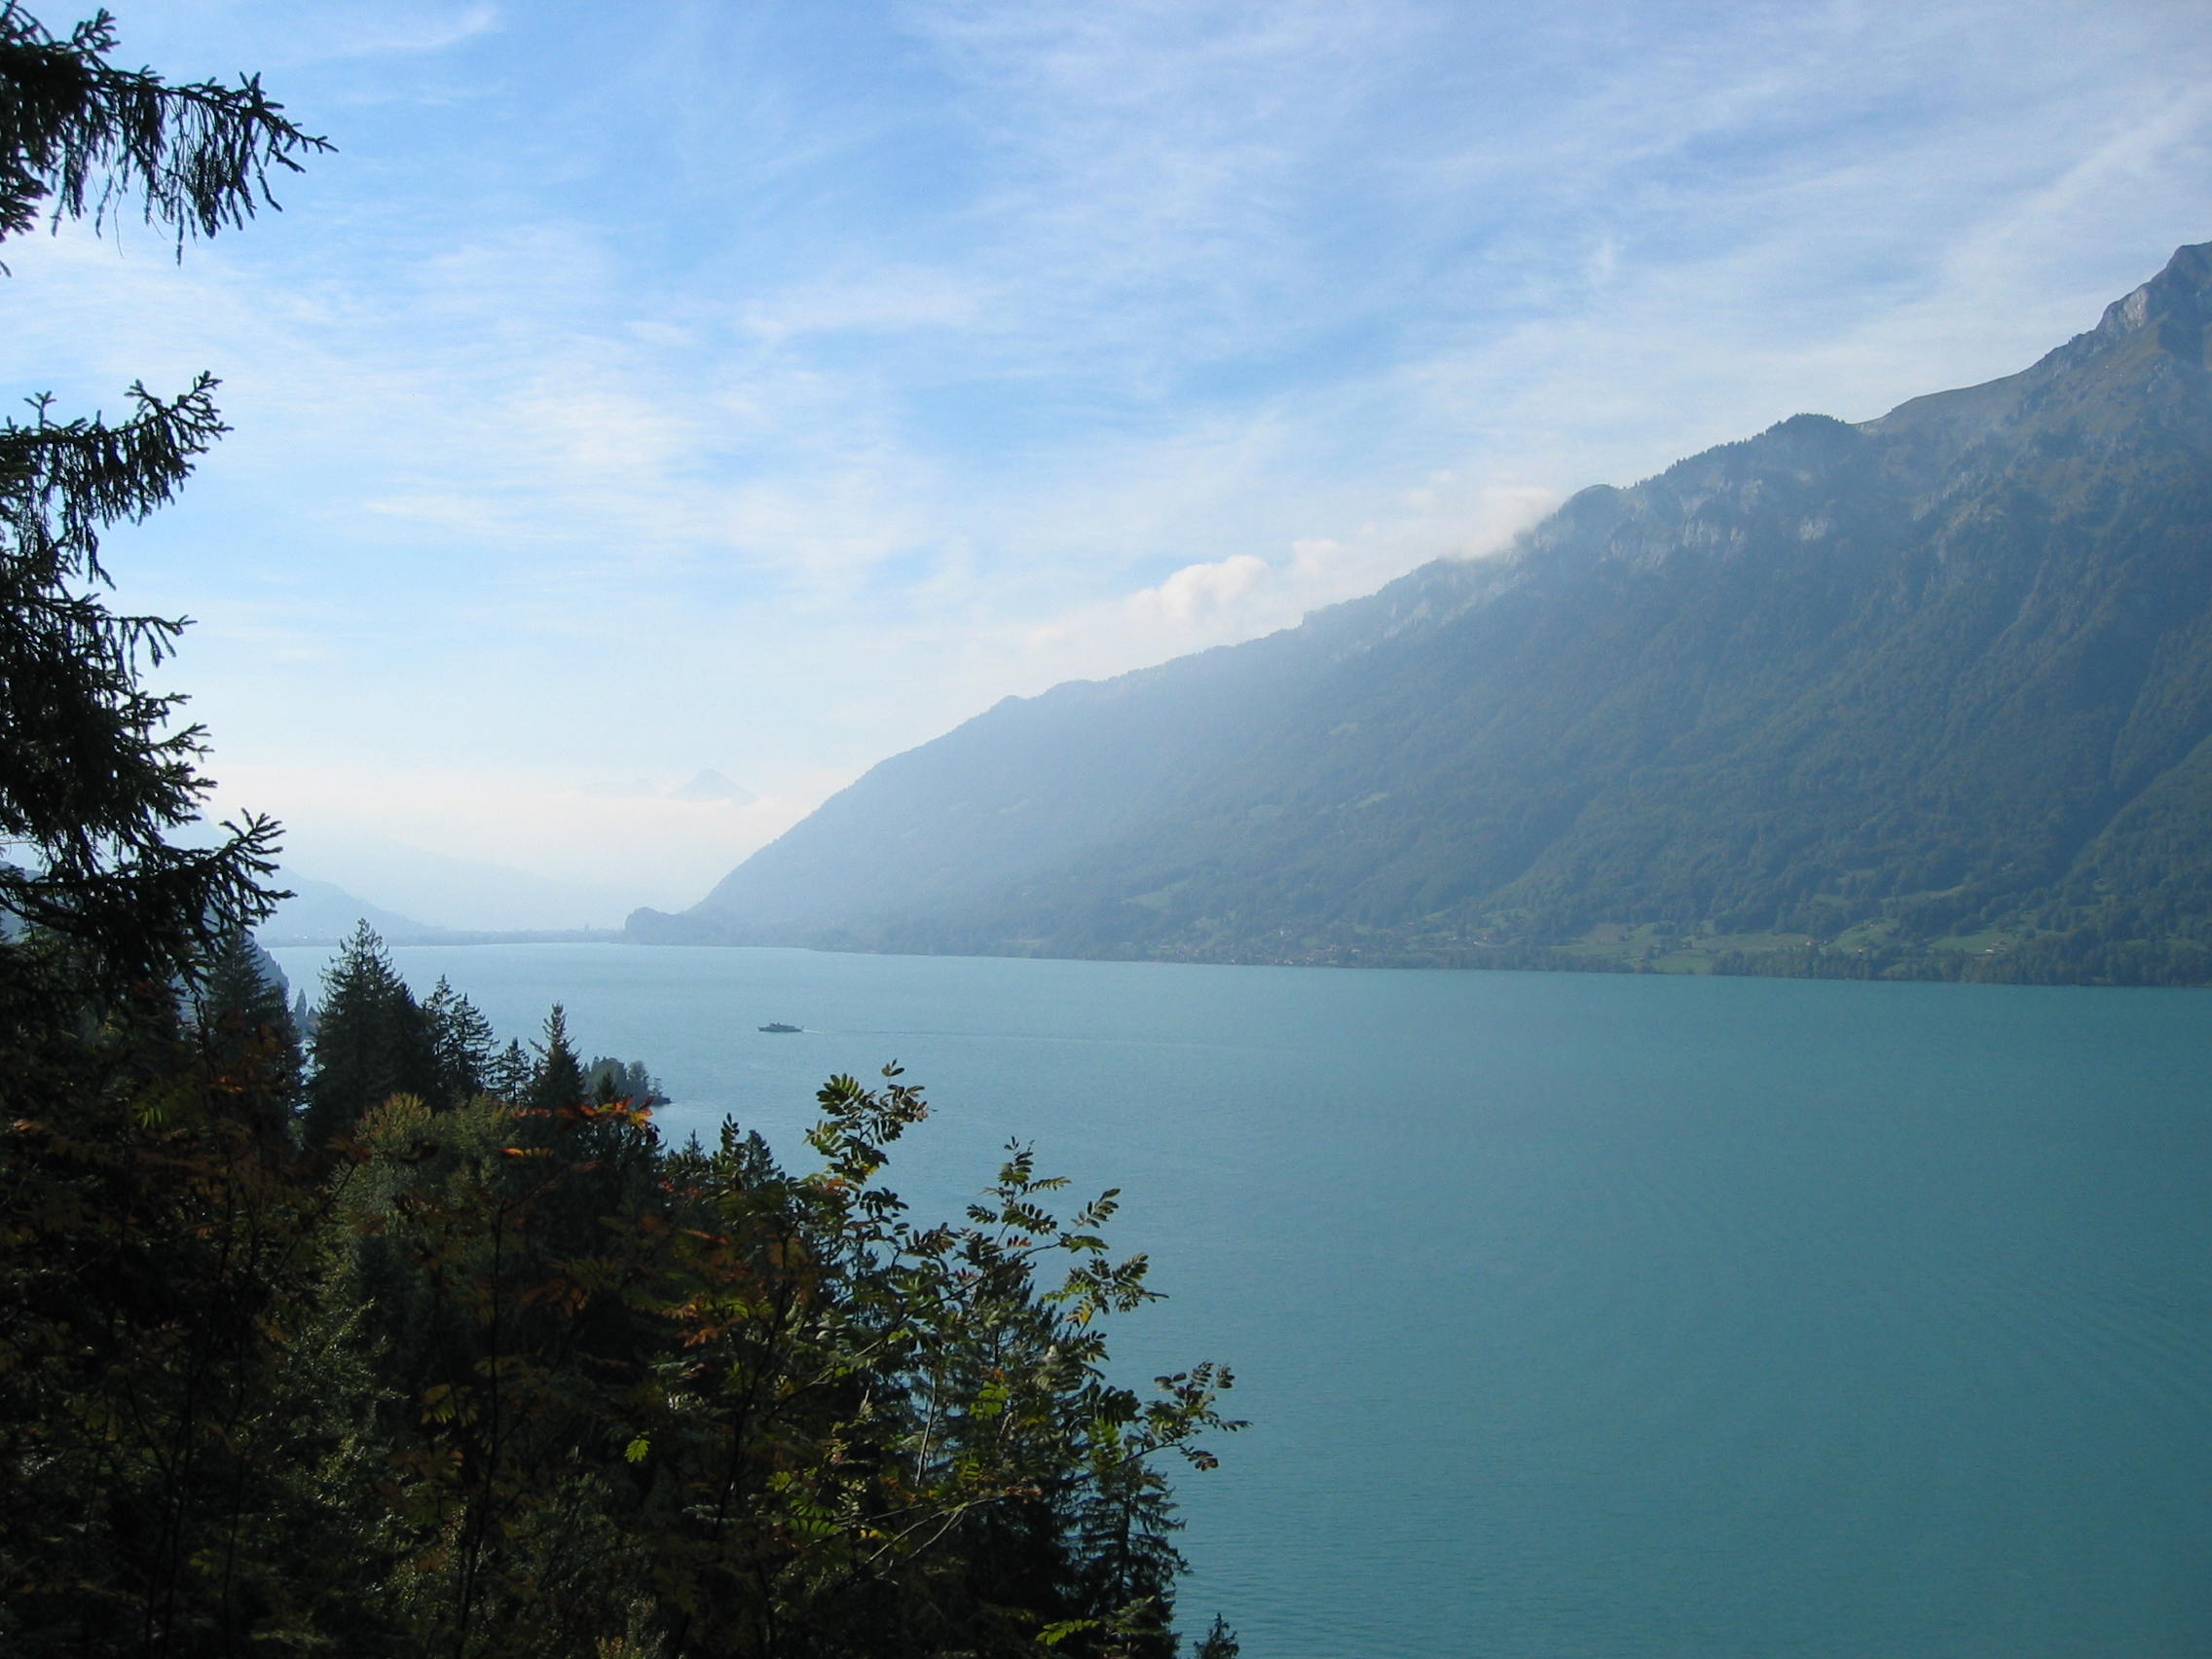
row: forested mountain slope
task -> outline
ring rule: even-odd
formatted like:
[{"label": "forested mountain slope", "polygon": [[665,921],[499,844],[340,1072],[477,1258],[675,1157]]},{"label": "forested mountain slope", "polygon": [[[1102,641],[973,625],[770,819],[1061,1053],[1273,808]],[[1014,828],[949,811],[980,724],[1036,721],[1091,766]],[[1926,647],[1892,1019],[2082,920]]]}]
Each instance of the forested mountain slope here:
[{"label": "forested mountain slope", "polygon": [[2008,380],[1918,399],[1862,426],[1804,414],[1628,489],[1586,490],[1495,561],[1435,564],[1278,636],[997,707],[938,741],[885,762],[736,870],[689,913],[632,917],[633,938],[935,950],[1297,961],[1636,963],[1800,972],[2155,980],[2212,978],[2212,244],[2188,248],[2083,335]]}]

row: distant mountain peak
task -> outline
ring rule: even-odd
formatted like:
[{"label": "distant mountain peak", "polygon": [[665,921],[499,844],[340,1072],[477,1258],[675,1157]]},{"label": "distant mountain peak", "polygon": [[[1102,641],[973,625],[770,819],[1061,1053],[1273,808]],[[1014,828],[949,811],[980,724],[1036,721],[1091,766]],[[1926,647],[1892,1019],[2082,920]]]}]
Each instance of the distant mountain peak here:
[{"label": "distant mountain peak", "polygon": [[292,892],[255,931],[264,945],[331,943],[348,938],[358,922],[365,921],[390,943],[435,942],[450,936],[450,930],[379,906],[335,884],[284,871],[277,878]]},{"label": "distant mountain peak", "polygon": [[[2159,274],[2107,308],[2093,335],[2110,339],[2152,326],[2174,326],[2199,334],[2212,313],[2212,242],[2181,246]],[[2192,355],[2198,340],[2161,340],[2170,349]]]},{"label": "distant mountain peak", "polygon": [[669,798],[692,802],[725,802],[741,806],[754,803],[758,797],[716,769],[708,768],[702,770],[685,784],[670,793]]}]

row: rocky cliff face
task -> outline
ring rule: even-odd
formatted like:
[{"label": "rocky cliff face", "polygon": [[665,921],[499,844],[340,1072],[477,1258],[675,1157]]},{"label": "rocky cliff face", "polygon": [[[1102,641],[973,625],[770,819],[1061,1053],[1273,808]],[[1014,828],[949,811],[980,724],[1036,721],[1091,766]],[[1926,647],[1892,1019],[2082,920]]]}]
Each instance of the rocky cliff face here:
[{"label": "rocky cliff face", "polygon": [[742,866],[684,917],[636,916],[634,937],[857,944],[870,947],[1291,960],[1520,961],[1546,950],[1666,960],[1729,936],[1911,971],[1939,971],[1944,954],[2043,977],[2190,977],[2212,924],[2212,247],[2191,247],[2085,333],[2018,376],[1917,399],[1863,426],[1807,415],[1686,461],[1633,488],[1586,490],[1496,561],[1436,565],[1272,638],[1001,706],[934,743],[886,762]]}]

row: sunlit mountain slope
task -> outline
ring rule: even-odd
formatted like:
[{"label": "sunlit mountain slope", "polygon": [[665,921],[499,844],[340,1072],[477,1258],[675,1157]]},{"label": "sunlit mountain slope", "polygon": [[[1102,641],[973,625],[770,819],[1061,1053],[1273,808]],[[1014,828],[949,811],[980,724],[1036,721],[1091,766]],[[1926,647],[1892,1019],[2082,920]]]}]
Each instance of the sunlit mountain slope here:
[{"label": "sunlit mountain slope", "polygon": [[1254,961],[1543,962],[2047,978],[2212,979],[2212,380],[2207,357],[2212,244],[2182,249],[2161,275],[2110,308],[2097,327],[2008,380],[1918,399],[1861,426],[1804,414],[1628,489],[1586,490],[1495,561],[1435,564],[1280,635],[999,706],[935,742],[886,761],[734,871],[684,915],[636,914],[631,936],[653,940]]}]

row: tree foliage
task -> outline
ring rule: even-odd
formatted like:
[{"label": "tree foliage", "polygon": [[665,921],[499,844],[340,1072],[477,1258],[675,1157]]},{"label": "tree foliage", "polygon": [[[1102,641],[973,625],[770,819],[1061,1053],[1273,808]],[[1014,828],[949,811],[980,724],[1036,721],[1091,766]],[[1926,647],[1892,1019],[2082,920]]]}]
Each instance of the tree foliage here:
[{"label": "tree foliage", "polygon": [[263,91],[258,76],[241,77],[235,87],[203,82],[173,86],[147,69],[121,69],[109,59],[118,43],[113,18],[103,10],[57,39],[17,3],[0,9],[0,238],[33,229],[45,206],[53,223],[89,216],[98,225],[121,203],[137,198],[145,221],[173,229],[178,241],[243,225],[262,204],[276,205],[269,191],[269,169],[299,170],[299,154],[329,148],[326,141],[302,131]]},{"label": "tree foliage", "polygon": [[[168,399],[132,385],[127,419],[55,418],[47,397],[33,398],[28,420],[0,422],[0,907],[49,934],[77,942],[110,985],[140,976],[192,971],[224,935],[267,913],[276,826],[248,815],[212,848],[176,847],[170,833],[195,819],[206,785],[194,768],[205,749],[200,727],[171,728],[182,697],[148,691],[141,677],[172,649],[184,619],[114,612],[102,597],[101,533],[139,520],[172,498],[196,461],[224,430],[207,374]],[[0,239],[29,230],[39,218],[106,221],[126,200],[184,240],[243,223],[268,197],[268,173],[325,144],[292,125],[250,77],[236,86],[169,85],[149,71],[116,68],[114,24],[104,12],[58,39],[13,3],[0,10]]]},{"label": "tree foliage", "polygon": [[1138,1393],[1110,1376],[1107,1327],[1153,1297],[1143,1260],[1107,1251],[1112,1192],[1060,1218],[1054,1179],[1018,1144],[962,1222],[919,1225],[883,1179],[892,1145],[927,1115],[922,1094],[891,1068],[878,1088],[840,1076],[822,1088],[811,1171],[786,1172],[758,1138],[725,1123],[715,1147],[663,1148],[645,1105],[559,1091],[580,1077],[555,1020],[524,1101],[480,1094],[440,1108],[403,1091],[376,1103],[345,1133],[335,1161],[300,1144],[287,1110],[297,1060],[266,993],[257,1027],[205,999],[196,1025],[149,994],[97,1035],[14,1029],[9,1054],[46,1111],[12,1113],[0,1144],[0,1479],[23,1500],[0,1510],[0,1641],[12,1654],[221,1654],[293,1646],[339,1654],[872,1656],[977,1654],[1172,1655],[1173,1521],[1164,1460],[1209,1467],[1227,1372],[1200,1365]]},{"label": "tree foliage", "polygon": [[404,1092],[445,1103],[440,1088],[438,1042],[429,1019],[392,965],[377,934],[363,921],[324,973],[313,1045],[315,1063],[301,1125],[308,1148],[318,1152],[351,1130],[363,1114],[394,1093]]}]

